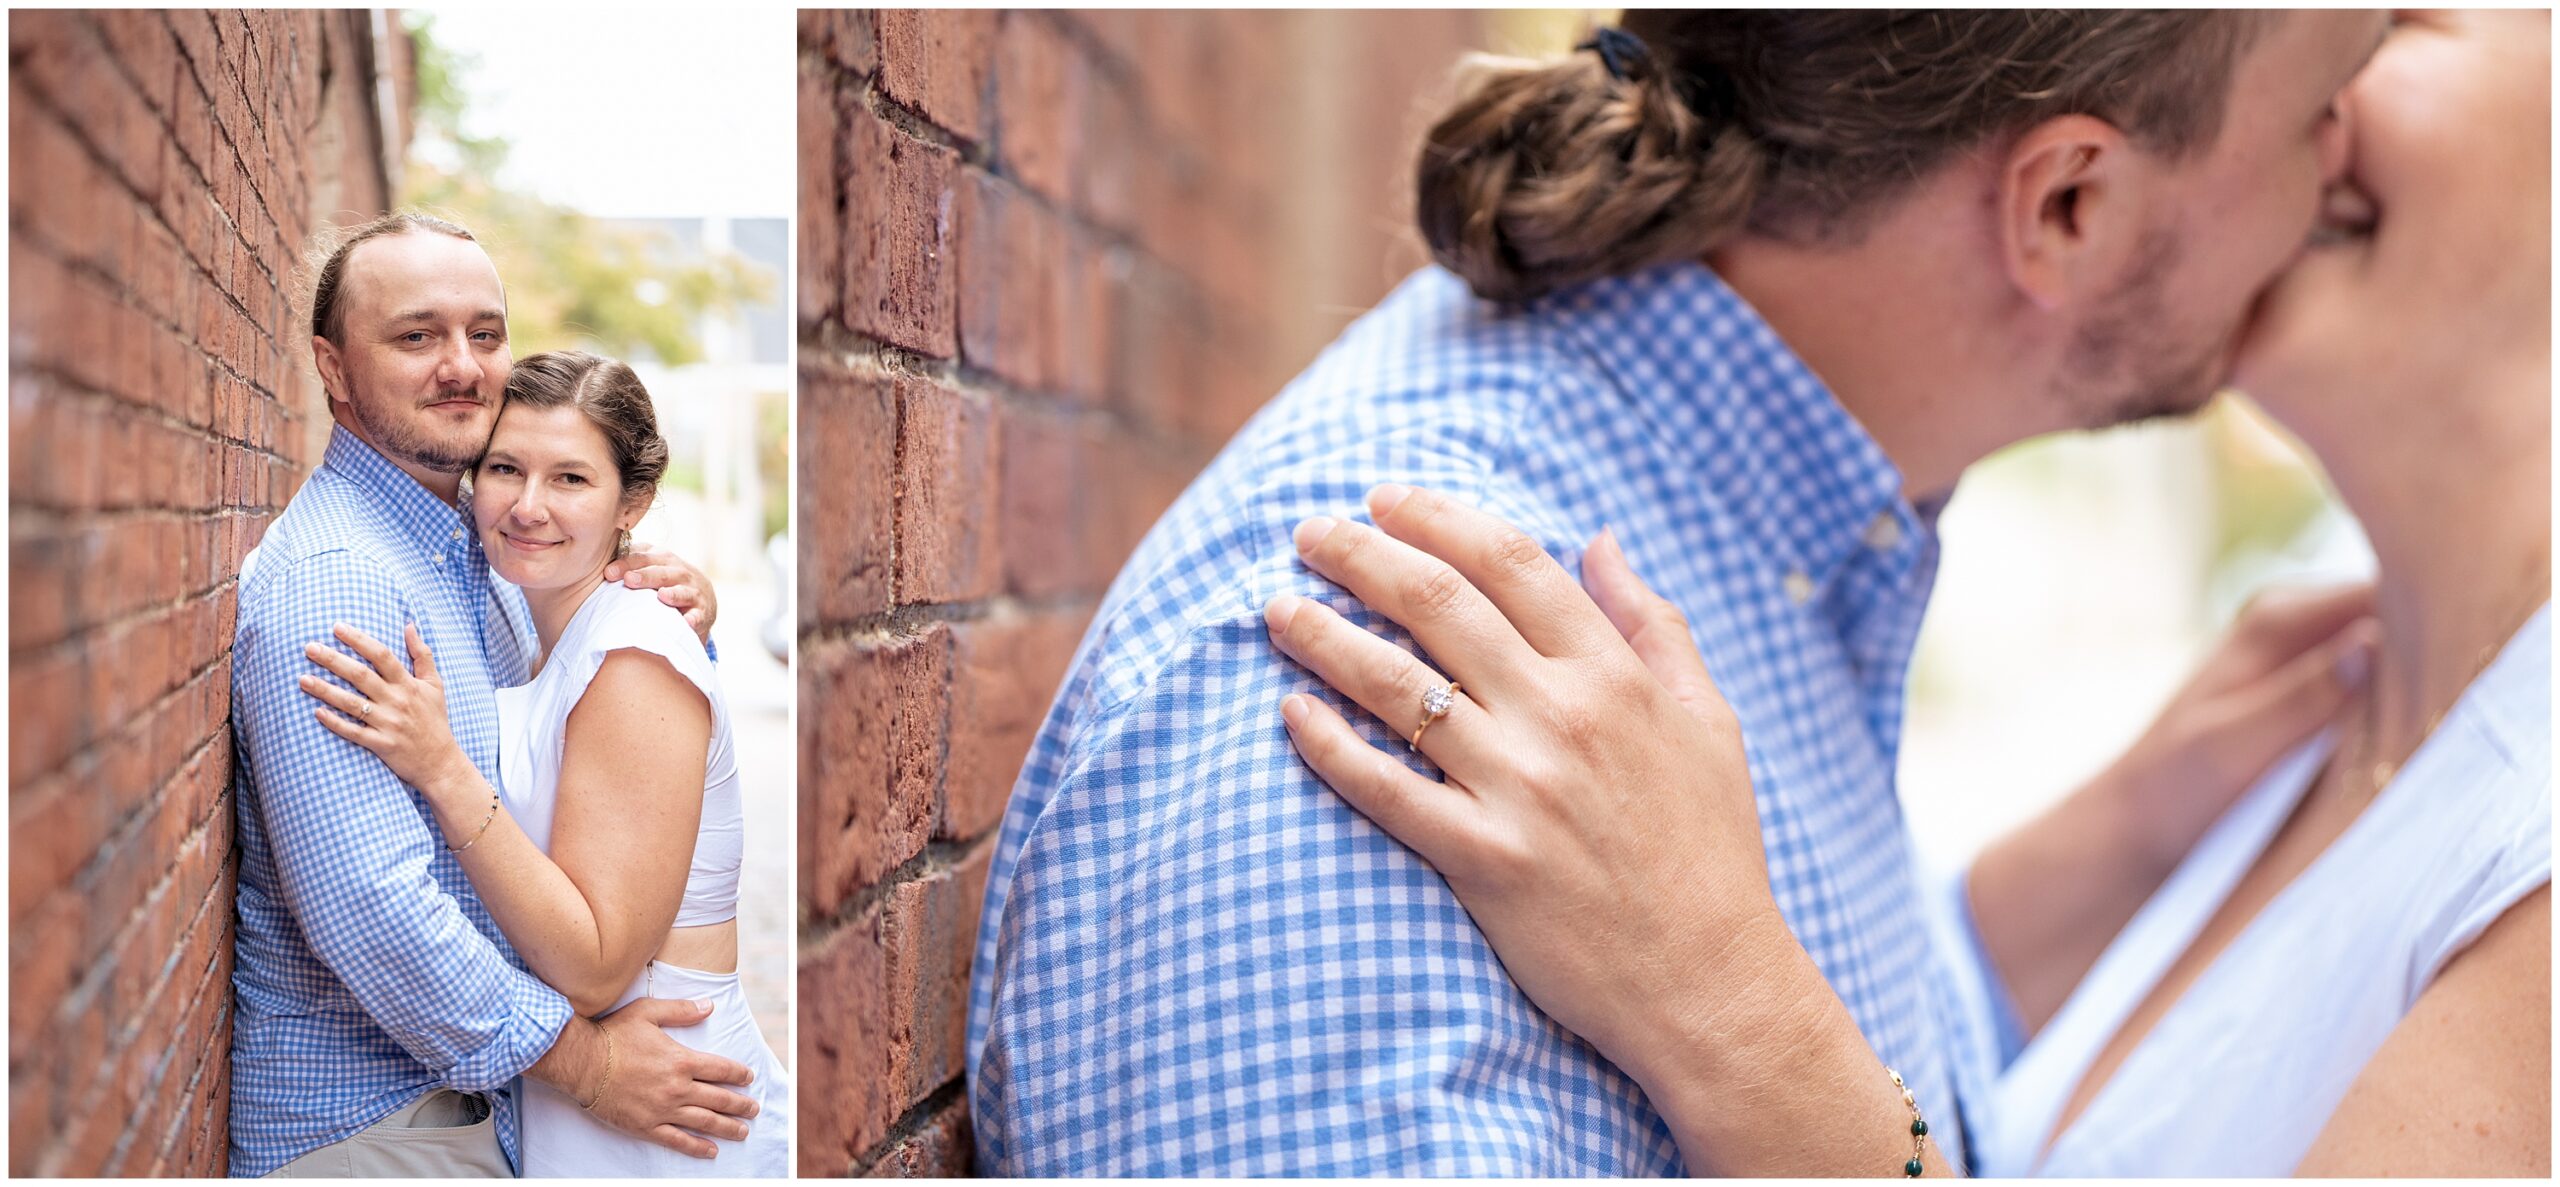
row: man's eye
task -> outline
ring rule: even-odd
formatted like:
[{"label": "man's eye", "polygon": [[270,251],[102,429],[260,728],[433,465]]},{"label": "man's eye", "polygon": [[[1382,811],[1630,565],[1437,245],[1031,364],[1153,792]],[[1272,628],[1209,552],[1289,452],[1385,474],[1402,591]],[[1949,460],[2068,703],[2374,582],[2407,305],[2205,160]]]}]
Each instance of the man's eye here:
[{"label": "man's eye", "polygon": [[424,331],[412,331],[402,336],[402,341],[413,343],[424,342],[428,336]]}]

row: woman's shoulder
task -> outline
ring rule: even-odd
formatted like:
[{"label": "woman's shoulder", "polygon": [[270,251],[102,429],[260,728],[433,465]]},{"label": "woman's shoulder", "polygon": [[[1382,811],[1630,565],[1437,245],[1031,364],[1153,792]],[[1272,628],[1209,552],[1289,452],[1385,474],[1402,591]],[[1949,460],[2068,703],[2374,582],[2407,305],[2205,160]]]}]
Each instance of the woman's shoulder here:
[{"label": "woman's shoulder", "polygon": [[591,595],[596,603],[571,640],[579,683],[590,682],[607,657],[616,651],[637,650],[659,656],[709,695],[713,668],[704,645],[679,611],[662,603],[654,590],[635,590],[615,582],[607,582]]}]

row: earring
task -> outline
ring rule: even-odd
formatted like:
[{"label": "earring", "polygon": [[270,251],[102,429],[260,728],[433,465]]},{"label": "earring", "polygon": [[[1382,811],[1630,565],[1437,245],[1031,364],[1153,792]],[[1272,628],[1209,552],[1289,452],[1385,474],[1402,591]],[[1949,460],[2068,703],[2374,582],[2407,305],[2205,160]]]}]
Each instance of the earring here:
[{"label": "earring", "polygon": [[621,529],[616,552],[616,557],[626,556],[631,551],[631,534],[629,529]]}]

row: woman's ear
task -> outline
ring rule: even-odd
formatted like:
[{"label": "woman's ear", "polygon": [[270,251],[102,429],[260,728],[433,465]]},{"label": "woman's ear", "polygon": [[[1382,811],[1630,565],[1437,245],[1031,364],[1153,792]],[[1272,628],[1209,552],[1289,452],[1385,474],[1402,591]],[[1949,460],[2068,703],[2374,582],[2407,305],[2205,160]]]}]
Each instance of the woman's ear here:
[{"label": "woman's ear", "polygon": [[2089,296],[2114,291],[2123,281],[2119,273],[2135,259],[2143,225],[2144,162],[2114,125],[2084,114],[2047,119],[2019,136],[2003,158],[1995,199],[2004,268],[2015,288],[2040,310],[2059,310]]},{"label": "woman's ear", "polygon": [[625,499],[616,522],[619,529],[626,532],[631,531],[653,506],[656,489],[652,487]]}]

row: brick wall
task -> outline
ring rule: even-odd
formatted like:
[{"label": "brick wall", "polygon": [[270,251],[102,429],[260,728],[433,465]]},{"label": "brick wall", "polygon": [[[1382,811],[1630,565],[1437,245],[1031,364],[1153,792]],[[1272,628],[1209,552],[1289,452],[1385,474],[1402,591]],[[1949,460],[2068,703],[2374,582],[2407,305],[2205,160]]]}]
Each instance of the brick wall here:
[{"label": "brick wall", "polygon": [[400,118],[385,132],[377,80],[388,74],[395,106],[405,113],[406,40],[377,43],[378,13],[16,12],[10,16],[10,1170],[13,1175],[222,1175],[226,1165],[234,878],[228,664],[239,561],[318,455],[329,423],[293,314],[299,252],[317,221],[378,213],[386,202],[385,140],[404,141]]},{"label": "brick wall", "polygon": [[996,827],[1027,746],[1102,591],[1145,530],[1241,423],[1350,319],[1426,257],[1406,228],[1411,148],[1458,52],[1481,36],[1476,15],[1457,13],[850,11],[800,17],[801,723],[800,1171],[805,1175],[967,1173],[970,1139],[961,1082],[967,967]]}]

